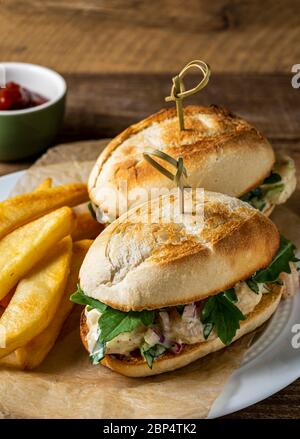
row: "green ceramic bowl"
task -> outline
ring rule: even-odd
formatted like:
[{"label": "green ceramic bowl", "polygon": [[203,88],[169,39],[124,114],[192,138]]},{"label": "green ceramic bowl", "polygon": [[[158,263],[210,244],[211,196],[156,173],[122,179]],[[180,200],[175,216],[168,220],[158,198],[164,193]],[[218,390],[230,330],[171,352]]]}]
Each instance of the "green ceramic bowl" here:
[{"label": "green ceramic bowl", "polygon": [[36,65],[24,63],[9,63],[0,63],[0,73],[5,71],[5,82],[13,81],[27,88],[32,91],[40,94],[49,100],[45,103],[38,106],[22,110],[4,111],[0,111],[0,161],[10,161],[17,160],[31,156],[44,150],[52,144],[62,124],[65,106],[65,100],[67,88],[64,78],[54,71],[44,67]]}]

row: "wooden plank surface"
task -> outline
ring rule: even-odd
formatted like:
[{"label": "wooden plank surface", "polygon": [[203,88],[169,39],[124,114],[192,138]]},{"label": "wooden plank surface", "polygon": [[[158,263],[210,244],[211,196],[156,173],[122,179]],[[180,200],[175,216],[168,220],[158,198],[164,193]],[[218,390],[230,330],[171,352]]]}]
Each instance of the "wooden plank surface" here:
[{"label": "wooden plank surface", "polygon": [[[164,98],[169,95],[171,84],[171,74],[116,74],[110,75],[78,74],[68,74],[66,77],[69,89],[68,108],[64,133],[67,139],[75,138],[112,137],[131,124],[163,108],[174,104],[165,102]],[[218,74],[213,72],[209,84],[204,90],[185,101],[185,105],[194,103],[203,105],[216,104],[224,106],[244,117],[253,123],[271,139],[300,139],[300,90],[292,88],[291,83],[292,74]],[[193,75],[187,83],[196,84],[199,77]]]},{"label": "wooden plank surface", "polygon": [[293,64],[299,61],[300,56],[299,33],[300,26],[299,13],[299,2],[295,0],[253,0],[245,2],[234,0],[217,0],[213,1],[199,0],[126,0],[2,0],[0,18],[0,60],[27,61],[47,65],[63,72],[96,73],[111,72],[168,72],[176,70],[192,59],[200,57],[210,63],[216,72],[290,72]]}]

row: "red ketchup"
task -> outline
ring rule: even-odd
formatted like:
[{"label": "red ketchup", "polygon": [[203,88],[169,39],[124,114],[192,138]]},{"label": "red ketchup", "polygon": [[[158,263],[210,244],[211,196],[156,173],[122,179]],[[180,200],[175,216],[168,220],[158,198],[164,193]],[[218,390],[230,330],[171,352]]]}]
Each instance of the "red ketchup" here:
[{"label": "red ketchup", "polygon": [[19,85],[19,84],[12,82],[8,82],[5,87],[0,87],[0,111],[7,110],[17,110],[29,108],[33,107],[38,106],[48,101],[46,98]]}]

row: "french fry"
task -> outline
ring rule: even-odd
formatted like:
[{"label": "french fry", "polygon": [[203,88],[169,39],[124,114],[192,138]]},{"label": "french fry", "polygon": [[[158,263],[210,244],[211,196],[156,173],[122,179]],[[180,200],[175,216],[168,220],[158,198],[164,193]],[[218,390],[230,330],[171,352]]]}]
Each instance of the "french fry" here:
[{"label": "french fry", "polygon": [[56,313],[53,319],[44,331],[39,334],[28,343],[15,351],[18,363],[24,369],[30,370],[35,368],[40,365],[54,345],[57,338],[60,332],[64,322],[70,313],[74,304],[69,300],[70,296],[76,289],[76,285],[78,281],[80,267],[89,248],[93,241],[91,240],[81,240],[73,243],[72,257],[71,262],[71,269],[70,273],[64,294],[60,302]]},{"label": "french fry", "polygon": [[5,334],[5,347],[0,348],[0,358],[3,358],[18,348],[26,344],[40,333],[47,327],[54,316],[57,310],[59,303],[64,292],[70,269],[70,264],[72,252],[72,240],[69,236],[60,241],[49,254],[48,257],[41,261],[27,277],[21,280],[16,289],[15,293],[0,319],[1,332]]},{"label": "french fry", "polygon": [[101,232],[105,227],[97,221],[92,218],[91,214],[87,212],[88,213],[80,213],[76,214],[76,225],[72,234],[72,237],[74,241],[86,239],[95,239]]},{"label": "french fry", "polygon": [[18,282],[23,277],[33,268],[38,261],[42,259],[55,244],[67,235],[71,234],[74,224],[74,219],[75,215],[70,207],[63,207],[55,211],[19,228],[5,237],[0,242],[0,300],[3,299]]},{"label": "french fry", "polygon": [[13,197],[2,202],[0,202],[0,239],[19,227],[30,222],[35,219],[40,217],[63,206],[73,207],[88,200],[88,195],[86,185],[82,183],[74,183],[72,184],[64,185],[36,191]]},{"label": "french fry", "polygon": [[43,181],[36,187],[35,191],[40,191],[51,188],[52,186],[52,178],[49,177],[47,178]]}]

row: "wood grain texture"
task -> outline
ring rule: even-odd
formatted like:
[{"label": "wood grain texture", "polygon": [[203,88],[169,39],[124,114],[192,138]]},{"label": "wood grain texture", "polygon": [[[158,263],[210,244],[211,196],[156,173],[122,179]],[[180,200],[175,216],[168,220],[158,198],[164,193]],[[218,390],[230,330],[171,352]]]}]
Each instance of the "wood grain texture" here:
[{"label": "wood grain texture", "polygon": [[20,171],[20,170],[28,168],[32,163],[34,161],[30,160],[29,161],[15,162],[10,163],[4,162],[0,162],[0,176],[8,174],[14,172]]},{"label": "wood grain texture", "polygon": [[188,60],[200,57],[210,63],[215,72],[290,72],[292,65],[300,60],[299,36],[300,32],[299,5],[298,0],[255,0],[244,2],[237,0],[217,0],[208,2],[204,0],[127,0],[1,0],[0,29],[0,58],[4,60],[13,60],[26,61],[47,65],[63,72],[88,72],[92,73],[113,72],[167,72],[179,70]]},{"label": "wood grain texture", "polygon": [[[172,103],[165,103],[164,99],[170,92],[172,74],[116,74],[110,75],[80,74],[71,74],[66,76],[69,89],[67,114],[64,134],[67,139],[77,138],[110,137],[114,136],[129,125],[165,107],[173,105]],[[206,105],[213,104],[223,105],[232,111],[246,118],[260,129],[271,139],[300,139],[300,90],[292,88],[291,83],[292,74],[213,74],[208,86],[198,94],[186,100],[184,104],[194,103]],[[194,76],[190,83],[196,83],[198,77]]]}]

